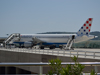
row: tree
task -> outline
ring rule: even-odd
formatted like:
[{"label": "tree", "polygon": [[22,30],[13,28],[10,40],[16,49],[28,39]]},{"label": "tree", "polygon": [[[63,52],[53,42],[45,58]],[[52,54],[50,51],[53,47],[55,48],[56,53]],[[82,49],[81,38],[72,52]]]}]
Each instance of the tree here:
[{"label": "tree", "polygon": [[48,62],[50,62],[50,66],[51,68],[49,72],[48,71],[49,75],[57,74],[58,75],[60,74],[62,69],[61,60],[57,58],[57,59],[52,60],[54,59],[52,59]]},{"label": "tree", "polygon": [[68,65],[64,68],[63,69],[61,72],[61,75],[82,75],[82,72],[84,68],[84,65],[78,63],[80,62],[77,62],[77,57],[75,55],[72,59],[75,63],[75,65]]},{"label": "tree", "polygon": [[97,75],[97,72],[96,74],[94,70],[91,70],[90,75]]},{"label": "tree", "polygon": [[[59,60],[58,58],[53,60],[53,59],[48,62],[50,62],[50,66],[51,68],[49,72],[47,73],[50,75],[56,74],[59,75],[83,75],[83,72],[82,72],[85,66],[81,64],[77,61],[78,57],[75,56],[70,58],[76,63],[74,65],[68,64],[70,65],[66,65],[66,67],[62,67],[61,62],[60,58]],[[91,70],[90,75],[97,75],[94,70]]]}]

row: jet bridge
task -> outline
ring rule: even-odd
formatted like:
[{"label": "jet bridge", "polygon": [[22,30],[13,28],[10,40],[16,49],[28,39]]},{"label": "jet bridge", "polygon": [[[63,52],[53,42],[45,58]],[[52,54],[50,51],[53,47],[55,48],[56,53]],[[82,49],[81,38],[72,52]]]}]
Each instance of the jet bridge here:
[{"label": "jet bridge", "polygon": [[13,33],[15,34],[11,34],[4,42],[4,45],[6,48],[7,44],[12,44],[14,40],[15,41],[21,40],[20,39],[20,34],[18,33]]}]

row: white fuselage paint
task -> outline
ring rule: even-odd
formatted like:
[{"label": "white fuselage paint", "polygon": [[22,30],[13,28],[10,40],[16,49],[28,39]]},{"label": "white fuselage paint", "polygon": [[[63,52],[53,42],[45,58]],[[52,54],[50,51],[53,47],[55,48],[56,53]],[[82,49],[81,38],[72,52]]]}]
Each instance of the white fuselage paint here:
[{"label": "white fuselage paint", "polygon": [[95,37],[92,35],[87,36],[85,35],[81,37],[82,36],[77,36],[77,34],[22,34],[19,36],[21,37],[20,41],[22,42],[29,41],[35,41],[31,38],[36,38],[44,42],[51,43],[68,43],[66,42],[70,39],[69,38],[73,37],[71,36],[74,35],[75,36],[75,40],[74,43],[76,43],[84,41],[91,39],[92,39]]}]

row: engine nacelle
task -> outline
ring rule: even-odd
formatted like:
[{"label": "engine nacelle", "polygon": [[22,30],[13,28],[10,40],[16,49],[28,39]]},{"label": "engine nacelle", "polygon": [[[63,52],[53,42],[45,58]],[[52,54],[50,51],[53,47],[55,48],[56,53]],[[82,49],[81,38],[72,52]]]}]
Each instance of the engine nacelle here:
[{"label": "engine nacelle", "polygon": [[32,42],[24,42],[24,45],[23,46],[27,48],[30,47],[32,47],[33,43],[32,45]]}]

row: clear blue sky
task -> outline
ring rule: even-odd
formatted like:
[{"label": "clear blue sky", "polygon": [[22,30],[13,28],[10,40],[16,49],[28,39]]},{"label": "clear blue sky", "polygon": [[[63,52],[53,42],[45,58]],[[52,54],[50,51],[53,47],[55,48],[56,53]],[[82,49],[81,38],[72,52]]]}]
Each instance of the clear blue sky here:
[{"label": "clear blue sky", "polygon": [[79,29],[88,18],[93,18],[93,22],[92,26],[91,31],[100,31],[100,0],[0,0],[0,37],[5,36],[6,36],[6,34],[19,33],[27,34],[31,34],[45,32],[53,32],[57,31],[64,32],[77,32]]}]

